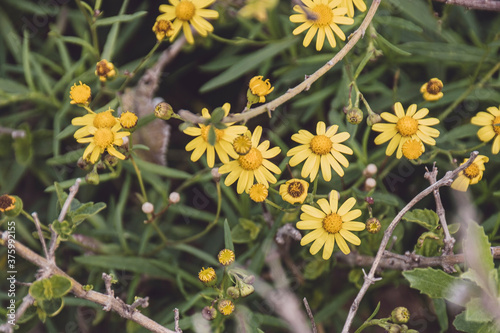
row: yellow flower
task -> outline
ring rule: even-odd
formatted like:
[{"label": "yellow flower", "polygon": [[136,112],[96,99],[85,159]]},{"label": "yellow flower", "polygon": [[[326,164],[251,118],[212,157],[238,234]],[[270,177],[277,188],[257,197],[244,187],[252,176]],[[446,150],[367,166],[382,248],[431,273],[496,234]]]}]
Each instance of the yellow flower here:
[{"label": "yellow flower", "polygon": [[233,148],[238,155],[244,155],[246,154],[251,150],[252,146],[252,142],[250,137],[244,134],[236,137],[233,141]]},{"label": "yellow flower", "polygon": [[265,101],[265,96],[266,96],[271,93],[274,89],[269,81],[269,79],[263,80],[262,81],[263,76],[255,76],[250,80],[249,85],[249,90],[250,88],[252,94],[257,96],[261,99],[259,99],[259,103],[264,103]]},{"label": "yellow flower", "polygon": [[5,194],[0,196],[0,212],[3,212],[11,210],[15,208],[15,205],[16,201],[15,197]]},{"label": "yellow flower", "polygon": [[279,189],[279,193],[282,197],[283,200],[288,202],[292,204],[298,203],[302,204],[307,196],[308,189],[309,183],[303,180],[299,179],[292,179],[281,185]]},{"label": "yellow flower", "polygon": [[420,157],[425,150],[425,148],[421,140],[417,139],[410,139],[405,142],[402,146],[402,154],[407,158],[410,160],[416,159]]},{"label": "yellow flower", "polygon": [[164,20],[173,21],[173,33],[169,41],[173,41],[182,28],[187,41],[191,44],[194,44],[194,40],[190,25],[190,23],[201,36],[206,37],[208,32],[213,32],[213,26],[205,19],[216,19],[220,16],[216,10],[204,9],[216,1],[214,0],[168,0],[173,5],[160,5],[159,10],[160,12],[165,13],[158,16],[157,20]]},{"label": "yellow flower", "polygon": [[88,105],[89,101],[91,97],[91,91],[90,87],[85,84],[84,83],[83,85],[81,81],[79,81],[80,85],[73,84],[75,85],[71,87],[70,93],[70,97],[71,99],[70,104],[79,104]]},{"label": "yellow flower", "polygon": [[238,15],[242,17],[248,18],[252,17],[262,22],[266,22],[268,17],[267,12],[272,9],[278,4],[278,0],[246,0],[245,2],[246,4],[238,11]]},{"label": "yellow flower", "polygon": [[211,284],[209,283],[215,282],[216,278],[216,274],[214,269],[211,267],[206,268],[206,270],[203,266],[198,275],[198,277],[200,281],[206,284]]},{"label": "yellow flower", "polygon": [[107,127],[97,128],[91,128],[89,133],[93,136],[78,139],[77,142],[82,143],[89,143],[83,154],[83,158],[90,160],[91,163],[95,163],[99,159],[100,155],[106,151],[111,155],[123,160],[126,157],[113,146],[119,146],[123,144],[123,138],[131,134],[128,132],[118,132],[121,128],[120,124],[118,123],[111,128]]},{"label": "yellow flower", "polygon": [[379,145],[391,140],[386,150],[386,155],[391,156],[397,148],[396,158],[400,159],[403,155],[402,146],[410,139],[420,140],[429,145],[435,145],[436,143],[433,137],[439,137],[440,131],[430,127],[439,123],[438,118],[431,118],[423,119],[430,111],[426,108],[420,109],[417,113],[417,105],[412,103],[405,114],[402,104],[398,102],[394,106],[395,115],[387,112],[382,112],[381,117],[390,123],[378,123],[373,125],[372,128],[374,131],[381,132],[375,139],[375,144]]},{"label": "yellow flower", "polygon": [[138,117],[133,113],[129,111],[126,111],[120,115],[120,120],[119,120],[122,127],[126,129],[130,129],[136,126],[138,119]]},{"label": "yellow flower", "polygon": [[83,116],[72,119],[72,125],[79,126],[84,126],[76,131],[73,136],[77,139],[93,134],[98,128],[111,128],[118,124],[119,124],[118,120],[110,114],[115,110],[109,109],[108,110],[100,113],[90,113]]},{"label": "yellow flower", "polygon": [[342,0],[340,6],[343,7],[347,8],[347,15],[352,18],[354,15],[354,8],[353,3],[356,7],[356,8],[362,12],[365,12],[367,8],[366,5],[363,0]]},{"label": "yellow flower", "polygon": [[220,251],[218,255],[218,260],[222,265],[227,266],[233,263],[235,259],[235,255],[233,251],[229,249],[224,249]]},{"label": "yellow flower", "polygon": [[112,79],[116,76],[116,72],[113,64],[105,59],[100,60],[96,65],[95,76],[96,74],[99,78],[101,82],[105,82],[108,79]]},{"label": "yellow flower", "polygon": [[318,34],[316,41],[316,50],[320,51],[322,49],[324,42],[326,36],[332,48],[336,47],[336,42],[334,32],[341,40],[345,40],[345,33],[339,28],[338,24],[350,25],[354,23],[353,19],[346,16],[348,9],[340,6],[342,0],[333,0],[329,2],[321,0],[301,0],[305,6],[296,5],[292,8],[300,14],[290,15],[290,21],[294,23],[303,23],[293,31],[294,36],[300,34],[309,28],[302,45],[306,48],[310,43],[317,32]]},{"label": "yellow flower", "polygon": [[[469,185],[472,185],[477,183],[482,179],[483,173],[485,169],[484,163],[487,163],[489,160],[489,158],[483,155],[478,155],[471,165],[464,170],[460,172],[456,179],[455,179],[451,185],[452,188],[459,191],[463,191],[463,192],[467,191]],[[464,162],[460,165],[462,165],[468,161],[468,159],[464,159]]]},{"label": "yellow flower", "polygon": [[219,168],[219,173],[224,174],[229,173],[225,180],[224,185],[229,186],[238,180],[237,189],[237,193],[241,194],[244,191],[248,191],[254,183],[254,178],[260,183],[267,186],[271,183],[276,183],[277,179],[270,171],[280,175],[281,170],[274,164],[267,160],[274,157],[280,153],[280,147],[275,147],[268,150],[270,144],[268,140],[264,141],[259,144],[262,132],[262,126],[257,126],[251,138],[252,147],[247,154],[239,156],[237,160],[230,161]]},{"label": "yellow flower", "polygon": [[[194,162],[199,160],[206,150],[207,153],[207,163],[210,168],[214,167],[215,159],[215,151],[222,163],[228,163],[229,159],[228,155],[235,159],[239,155],[234,151],[232,143],[237,136],[246,132],[247,130],[246,126],[240,125],[232,126],[233,123],[226,123],[227,127],[224,129],[220,129],[214,128],[216,136],[215,145],[211,145],[208,140],[209,130],[212,125],[208,125],[198,124],[199,127],[189,127],[184,130],[184,133],[191,136],[196,136],[196,138],[190,141],[186,146],[186,151],[194,150],[190,158]],[[222,107],[226,117],[230,110],[230,103],[225,103]],[[208,109],[204,108],[202,110],[202,117],[209,119],[210,115]]]},{"label": "yellow flower", "polygon": [[248,192],[251,199],[255,202],[263,202],[268,196],[268,189],[265,185],[261,184],[255,184],[250,187],[250,188]]},{"label": "yellow flower", "polygon": [[292,136],[292,140],[301,144],[301,145],[293,148],[288,151],[287,156],[293,156],[289,162],[290,166],[295,166],[305,160],[306,160],[302,169],[301,176],[305,178],[310,175],[311,182],[315,179],[321,166],[322,175],[325,181],[331,181],[331,167],[341,177],[345,174],[340,164],[347,168],[349,164],[348,160],[341,154],[353,154],[353,151],[348,147],[340,143],[348,139],[351,135],[346,132],[336,134],[338,129],[338,125],[333,125],[327,130],[324,122],[318,122],[316,129],[317,136],[312,134],[306,130],[301,130]]},{"label": "yellow flower", "polygon": [[300,217],[301,221],[297,222],[296,227],[301,230],[314,230],[302,238],[301,243],[302,246],[314,241],[310,249],[310,254],[315,255],[324,246],[322,258],[326,260],[330,258],[336,241],[341,251],[345,254],[349,254],[350,250],[345,240],[355,245],[360,245],[360,239],[350,231],[360,231],[365,229],[365,224],[353,220],[361,216],[361,210],[357,209],[350,211],[357,201],[352,197],[347,200],[338,208],[338,201],[339,193],[336,191],[331,191],[329,201],[325,199],[319,199],[317,203],[321,209],[308,205],[304,205],[300,208],[303,212]]},{"label": "yellow flower", "polygon": [[160,41],[166,38],[167,37],[171,37],[173,34],[173,26],[171,22],[167,20],[162,19],[158,19],[155,23],[152,29],[152,30],[155,34],[158,41]]},{"label": "yellow flower", "polygon": [[442,81],[436,78],[432,78],[426,83],[421,86],[420,91],[423,95],[423,98],[428,101],[436,101],[442,98],[443,96],[443,92],[441,91],[443,87],[443,85]]},{"label": "yellow flower", "polygon": [[234,306],[233,302],[231,300],[223,299],[225,300],[220,300],[218,303],[218,310],[224,315],[229,315],[233,312],[235,307]]},{"label": "yellow flower", "polygon": [[494,138],[492,149],[492,154],[498,154],[500,150],[500,112],[499,108],[495,107],[490,107],[486,109],[489,113],[483,111],[479,112],[476,116],[471,119],[471,123],[475,125],[482,126],[477,133],[480,140],[484,142],[487,142]]}]

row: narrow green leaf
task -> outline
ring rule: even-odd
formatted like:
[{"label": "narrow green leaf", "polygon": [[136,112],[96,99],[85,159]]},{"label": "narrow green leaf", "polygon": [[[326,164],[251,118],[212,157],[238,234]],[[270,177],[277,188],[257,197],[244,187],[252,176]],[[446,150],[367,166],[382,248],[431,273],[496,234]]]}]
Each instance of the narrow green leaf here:
[{"label": "narrow green leaf", "polygon": [[230,228],[227,219],[225,219],[224,224],[224,232],[225,248],[228,249],[232,250],[234,253],[234,246],[233,242]]},{"label": "narrow green leaf", "polygon": [[95,25],[98,26],[104,26],[111,25],[115,23],[129,22],[146,15],[148,11],[140,11],[133,14],[129,14],[119,15],[107,18],[100,19],[96,21]]},{"label": "narrow green leaf", "polygon": [[31,62],[29,46],[29,40],[28,31],[24,29],[23,44],[23,51],[22,60],[25,79],[28,86],[31,91],[36,91],[36,87],[35,87],[31,70],[30,62]]},{"label": "narrow green leaf", "polygon": [[209,144],[213,146],[215,146],[216,142],[216,135],[214,126],[209,126],[208,136],[207,139]]},{"label": "narrow green leaf", "polygon": [[164,270],[158,268],[153,262],[155,260],[138,257],[110,256],[101,255],[96,256],[78,256],[73,259],[77,262],[89,267],[94,267],[103,268],[107,270],[121,270],[133,272],[141,274],[146,274],[155,277],[159,277],[163,278],[168,277],[173,277],[171,274],[165,274]]},{"label": "narrow green leaf", "polygon": [[20,94],[25,94],[29,93],[29,88],[22,84],[13,80],[6,79],[2,78],[0,78],[0,91],[7,92],[5,93]]},{"label": "narrow green leaf", "polygon": [[[106,59],[111,60],[113,56],[113,52],[115,51],[115,46],[118,36],[120,28],[120,22],[114,22],[108,34],[106,42],[103,48],[103,53],[102,51],[101,59]],[[125,12],[129,2],[129,0],[124,0],[118,14],[122,16]]]},{"label": "narrow green leaf", "polygon": [[88,51],[92,54],[97,57],[97,53],[96,51],[90,43],[86,41],[81,38],[72,36],[58,36],[63,42],[78,45],[80,46],[84,49]]},{"label": "narrow green leaf", "polygon": [[98,213],[102,210],[106,208],[106,204],[102,202],[99,202],[95,204],[92,202],[88,202],[82,205],[77,209],[68,213],[68,214],[71,218],[73,223],[76,225],[80,224],[82,222],[86,219]]},{"label": "narrow green leaf", "polygon": [[[468,45],[458,44],[423,42],[409,42],[404,44],[400,45],[401,49],[414,55],[422,55],[428,58],[440,61],[444,59],[448,62],[464,63],[469,62],[474,63],[478,63],[482,61],[486,51],[480,48]],[[489,56],[486,61],[494,61],[494,57]]]},{"label": "narrow green leaf", "polygon": [[379,34],[377,34],[376,40],[380,47],[383,48],[385,47],[386,49],[385,51],[389,50],[393,52],[397,55],[404,56],[409,56],[413,54],[409,52],[404,50],[393,44]]},{"label": "narrow green leaf", "polygon": [[184,171],[159,165],[141,160],[137,160],[136,162],[139,168],[143,172],[147,172],[152,173],[170,178],[177,179],[189,179],[194,176]]},{"label": "narrow green leaf", "polygon": [[64,306],[64,302],[62,298],[53,298],[55,299],[47,300],[43,300],[37,301],[37,306],[45,312],[47,316],[52,317],[53,317],[60,313]]},{"label": "narrow green leaf", "polygon": [[435,299],[431,299],[433,304],[440,328],[440,333],[443,333],[448,332],[448,326],[449,328],[448,320],[448,316],[447,312],[446,303],[444,299],[436,298]]},{"label": "narrow green leaf", "polygon": [[206,252],[192,246],[185,244],[176,244],[178,245],[170,246],[170,248],[171,248],[188,253],[200,259],[208,265],[212,265],[216,266],[220,264],[219,263],[215,258],[215,257],[206,253]]}]

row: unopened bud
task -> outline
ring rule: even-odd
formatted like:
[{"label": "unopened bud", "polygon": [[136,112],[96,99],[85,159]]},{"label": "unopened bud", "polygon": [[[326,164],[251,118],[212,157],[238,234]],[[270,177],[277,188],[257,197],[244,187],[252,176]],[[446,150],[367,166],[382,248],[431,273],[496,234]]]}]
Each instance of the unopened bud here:
[{"label": "unopened bud", "polygon": [[377,173],[378,169],[376,165],[372,163],[368,165],[367,165],[365,169],[363,171],[363,176],[367,177],[371,177],[375,175]]},{"label": "unopened bud", "polygon": [[366,222],[366,228],[368,232],[374,234],[379,232],[381,228],[381,224],[379,220],[377,218],[373,217],[371,218],[369,218]]},{"label": "unopened bud", "polygon": [[171,105],[165,102],[160,102],[162,103],[157,104],[154,112],[156,117],[165,120],[169,120],[172,116],[174,114],[173,109]]},{"label": "unopened bud", "polygon": [[152,214],[154,211],[154,206],[153,204],[149,202],[145,202],[142,206],[142,211],[146,214]]},{"label": "unopened bud", "polygon": [[254,288],[252,285],[246,284],[243,283],[240,287],[240,291],[241,297],[245,297],[253,293],[255,289]]},{"label": "unopened bud", "polygon": [[170,193],[169,197],[169,201],[171,204],[175,204],[179,202],[180,201],[180,197],[179,193],[175,192],[171,192],[173,193]]},{"label": "unopened bud", "polygon": [[91,185],[98,185],[100,180],[99,176],[97,172],[91,172],[87,174],[85,178],[86,182]]},{"label": "unopened bud", "polygon": [[410,318],[410,314],[407,308],[403,307],[397,307],[392,311],[391,316],[391,320],[395,323],[399,324],[403,324],[408,322]]},{"label": "unopened bud", "polygon": [[211,174],[214,179],[214,181],[218,182],[220,181],[221,175],[219,172],[219,168],[212,168],[211,170]]},{"label": "unopened bud", "polygon": [[366,179],[364,185],[364,189],[365,191],[369,191],[376,187],[377,182],[376,181],[375,179],[370,177]]},{"label": "unopened bud", "polygon": [[87,160],[80,157],[77,162],[77,166],[81,169],[85,171],[90,171],[92,168],[92,164],[87,161]]},{"label": "unopened bud", "polygon": [[237,288],[233,286],[232,286],[228,288],[227,288],[226,292],[231,298],[236,299],[240,297],[240,290]]},{"label": "unopened bud", "polygon": [[243,279],[243,281],[244,283],[249,284],[253,284],[255,281],[255,276],[253,275],[249,275],[247,276]]},{"label": "unopened bud", "polygon": [[365,200],[369,205],[373,205],[374,204],[374,200],[373,197],[366,197]]},{"label": "unopened bud", "polygon": [[205,306],[202,310],[202,314],[203,318],[210,321],[216,318],[217,314],[217,310],[214,307],[210,306]]},{"label": "unopened bud", "polygon": [[374,124],[381,122],[382,119],[380,115],[375,113],[371,113],[368,117],[367,122],[368,126],[372,126]]},{"label": "unopened bud", "polygon": [[347,110],[346,113],[346,117],[348,122],[354,125],[360,124],[363,119],[363,113],[360,108],[352,107],[352,108]]},{"label": "unopened bud", "polygon": [[388,331],[388,333],[401,333],[402,331],[401,332],[401,327],[398,325],[391,325]]},{"label": "unopened bud", "polygon": [[114,156],[107,154],[106,156],[105,154],[104,161],[111,167],[115,167],[118,163],[118,158]]}]

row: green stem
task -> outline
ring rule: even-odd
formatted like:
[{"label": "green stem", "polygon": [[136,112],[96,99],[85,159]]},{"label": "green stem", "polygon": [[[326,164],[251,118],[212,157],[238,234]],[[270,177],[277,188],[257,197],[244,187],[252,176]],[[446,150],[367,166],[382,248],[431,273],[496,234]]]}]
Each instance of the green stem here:
[{"label": "green stem", "polygon": [[157,42],[145,57],[142,58],[140,62],[130,75],[127,76],[127,77],[120,87],[118,91],[121,92],[123,91],[128,83],[137,73],[142,67],[151,57],[161,44],[161,41],[157,41]]},{"label": "green stem", "polygon": [[97,31],[95,24],[95,18],[92,17],[88,11],[84,7],[84,6],[80,0],[76,0],[76,3],[80,10],[83,14],[88,24],[91,31],[92,44],[98,56],[98,58],[100,58],[100,54],[99,47]]},{"label": "green stem", "polygon": [[312,194],[314,198],[316,195],[318,183],[319,175],[317,175],[314,181],[313,185],[313,189]]},{"label": "green stem", "polygon": [[[35,223],[35,222],[32,216],[23,209],[21,212],[21,214],[25,216],[27,218],[32,222]],[[50,229],[41,222],[40,221],[40,225],[43,230],[50,232]]]},{"label": "green stem", "polygon": [[[142,195],[144,201],[141,203],[148,202],[148,198],[147,195],[143,181],[140,169],[138,167],[132,154],[130,154],[130,158],[129,158],[133,166],[137,176],[141,190]],[[129,145],[131,151],[133,146],[132,139],[132,134],[130,134],[129,139]]]}]

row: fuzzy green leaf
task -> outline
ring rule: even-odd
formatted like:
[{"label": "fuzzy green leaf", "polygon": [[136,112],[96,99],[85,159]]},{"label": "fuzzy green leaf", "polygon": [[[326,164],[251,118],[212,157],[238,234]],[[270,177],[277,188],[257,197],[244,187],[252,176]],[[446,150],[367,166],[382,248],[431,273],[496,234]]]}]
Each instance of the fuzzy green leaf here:
[{"label": "fuzzy green leaf", "polygon": [[437,226],[439,222],[439,218],[437,214],[433,211],[428,209],[415,209],[406,213],[403,217],[405,221],[416,223],[425,228],[429,230],[433,230]]},{"label": "fuzzy green leaf", "polygon": [[111,25],[118,22],[127,22],[132,21],[143,16],[147,14],[147,11],[139,11],[133,14],[127,14],[119,15],[107,18],[100,19],[96,21],[95,26],[102,26]]},{"label": "fuzzy green leaf", "polygon": [[52,289],[53,298],[59,298],[64,296],[70,291],[72,287],[72,283],[71,280],[63,276],[58,275],[54,275],[49,278],[49,279]]},{"label": "fuzzy green leaf", "polygon": [[228,223],[227,219],[225,219],[224,224],[224,234],[225,248],[233,251],[234,253],[234,246],[231,233],[231,230]]}]

